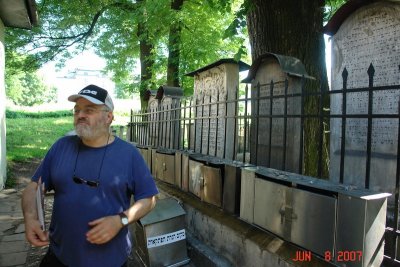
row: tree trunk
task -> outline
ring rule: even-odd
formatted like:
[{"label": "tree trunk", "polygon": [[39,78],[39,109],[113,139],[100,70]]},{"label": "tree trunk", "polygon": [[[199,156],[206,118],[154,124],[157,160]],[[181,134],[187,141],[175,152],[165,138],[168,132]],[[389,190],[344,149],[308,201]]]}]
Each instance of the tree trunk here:
[{"label": "tree trunk", "polygon": [[[295,57],[302,61],[309,75],[315,77],[316,81],[310,82],[308,81],[306,85],[306,91],[311,92],[315,92],[320,90],[320,88],[328,88],[325,60],[325,45],[322,31],[323,23],[324,0],[299,0],[295,1],[283,0],[249,0],[251,4],[247,17],[247,22],[253,61],[263,54],[269,52]],[[306,119],[304,127],[304,156],[303,173],[307,175],[318,176],[318,159],[319,125],[317,119]],[[318,114],[319,99],[315,97],[307,97],[305,100],[305,113],[314,115]],[[324,139],[322,176],[327,178],[328,172],[328,142],[326,136]],[[325,104],[329,103],[329,99],[324,99]]]},{"label": "tree trunk", "polygon": [[[154,46],[149,40],[150,40],[147,27],[145,18],[146,14],[142,14],[143,19],[141,23],[138,24],[138,30],[137,35],[139,39],[140,53],[141,74],[141,78],[139,90],[140,95],[141,109],[146,110],[148,105],[147,101],[145,101],[143,97],[145,92],[150,89],[152,77],[152,68],[154,64],[154,61],[152,53]],[[138,4],[144,4],[145,0],[137,0]]]},{"label": "tree trunk", "polygon": [[[167,85],[179,87],[180,86],[179,75],[180,53],[180,43],[181,29],[181,25],[180,21],[176,21],[170,26],[169,37],[168,47],[169,53],[167,67]],[[171,5],[172,12],[178,12],[182,9],[183,1],[185,0],[172,0]]]}]

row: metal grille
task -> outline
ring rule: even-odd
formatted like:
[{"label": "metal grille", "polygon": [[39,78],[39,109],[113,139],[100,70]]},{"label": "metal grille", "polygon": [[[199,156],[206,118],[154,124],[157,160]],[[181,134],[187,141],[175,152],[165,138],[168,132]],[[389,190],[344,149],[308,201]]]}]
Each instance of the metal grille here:
[{"label": "metal grille", "polygon": [[[284,89],[282,94],[274,95],[274,89],[279,83],[272,81],[268,84],[257,84],[251,91],[248,85],[243,89],[236,88],[237,95],[236,100],[221,99],[218,95],[216,101],[211,101],[211,96],[204,96],[203,99],[186,98],[143,112],[132,112],[128,135],[130,140],[140,146],[149,146],[192,151],[218,157],[227,158],[226,152],[219,153],[217,147],[233,146],[234,155],[230,159],[267,167],[271,167],[271,161],[276,153],[274,145],[278,137],[274,135],[274,129],[279,125],[281,133],[279,140],[281,149],[279,169],[288,170],[288,154],[296,152],[298,160],[298,174],[304,174],[304,125],[309,122],[314,122],[318,138],[314,139],[316,151],[311,152],[317,155],[317,176],[323,179],[323,166],[324,140],[334,141],[330,134],[333,121],[340,125],[340,135],[337,141],[340,145],[338,181],[345,184],[345,166],[349,158],[346,153],[346,143],[349,137],[346,128],[350,122],[361,125],[365,128],[365,132],[360,133],[366,142],[363,151],[356,151],[363,154],[365,159],[365,173],[364,182],[365,188],[371,188],[371,161],[376,154],[372,149],[374,138],[373,124],[383,120],[389,122],[398,133],[392,133],[395,137],[393,142],[398,145],[394,157],[397,162],[395,173],[395,188],[388,207],[385,240],[385,257],[383,266],[394,266],[399,264],[400,257],[399,234],[399,179],[400,161],[399,157],[400,145],[400,108],[399,93],[400,85],[380,86],[374,86],[374,68],[371,63],[366,76],[369,80],[369,86],[364,88],[347,88],[347,78],[349,74],[345,68],[342,74],[344,87],[340,90],[328,90],[321,88],[319,92],[305,92],[306,80],[303,80],[301,93],[294,93],[288,94],[289,85],[287,80],[280,84]],[[388,113],[374,112],[380,96],[393,93],[391,103],[396,103],[397,111]],[[350,112],[349,100],[355,92],[366,96],[366,112]],[[294,134],[299,136],[298,148],[292,150],[287,150],[288,144],[292,137],[287,132],[294,129],[293,124],[300,125],[299,130]],[[221,138],[221,134],[228,135],[226,128],[229,120],[234,120],[234,138],[231,144],[226,144],[226,138]],[[340,111],[336,113],[331,111],[326,99],[331,99],[338,96],[342,101]],[[305,113],[305,102],[313,100],[315,104],[314,112]],[[259,151],[261,143],[265,145],[266,160],[261,160]],[[235,114],[228,117],[227,109],[234,106]],[[300,104],[299,112],[291,111],[290,106]],[[260,133],[266,132],[267,140],[259,140]],[[204,132],[203,129],[211,129],[211,124],[215,132]],[[264,105],[264,111],[260,111],[260,104]]]}]

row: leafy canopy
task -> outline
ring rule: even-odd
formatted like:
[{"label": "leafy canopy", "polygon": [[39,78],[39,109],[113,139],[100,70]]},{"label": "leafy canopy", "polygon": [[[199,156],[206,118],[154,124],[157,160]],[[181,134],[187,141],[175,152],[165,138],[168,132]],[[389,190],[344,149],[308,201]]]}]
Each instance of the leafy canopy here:
[{"label": "leafy canopy", "polygon": [[[225,30],[234,19],[235,10],[239,8],[241,1],[237,0],[228,1],[210,0],[201,1],[197,0],[185,0],[180,12],[172,10],[170,0],[149,0],[135,1],[121,0],[117,1],[107,0],[65,1],[49,0],[38,1],[38,9],[41,25],[30,31],[15,29],[7,29],[6,36],[7,49],[6,54],[8,59],[12,58],[11,54],[15,52],[23,53],[27,56],[23,62],[7,61],[7,68],[15,70],[20,69],[27,71],[38,68],[46,62],[54,60],[58,61],[58,66],[62,66],[66,60],[89,48],[93,48],[97,54],[106,60],[106,69],[120,87],[138,91],[140,81],[137,74],[140,67],[140,58],[139,41],[145,40],[155,47],[150,56],[155,60],[152,69],[153,76],[150,84],[163,85],[166,81],[166,67],[169,54],[168,37],[170,26],[177,21],[182,25],[180,49],[181,54],[179,75],[183,83],[183,87],[192,87],[192,79],[184,76],[184,74],[211,63],[221,58],[234,57],[239,49],[244,55],[243,41],[246,37],[246,32],[244,28],[240,29],[235,36],[226,39],[224,35]],[[147,30],[145,35],[138,35],[138,26],[142,21],[146,23]]]}]

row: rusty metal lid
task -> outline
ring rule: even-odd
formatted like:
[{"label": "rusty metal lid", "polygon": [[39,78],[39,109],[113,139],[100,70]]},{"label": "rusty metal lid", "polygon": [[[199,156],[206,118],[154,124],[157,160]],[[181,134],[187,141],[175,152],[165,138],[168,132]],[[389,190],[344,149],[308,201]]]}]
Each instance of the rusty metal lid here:
[{"label": "rusty metal lid", "polygon": [[157,90],[146,90],[144,93],[143,98],[146,102],[147,101],[149,100],[151,96],[156,96],[157,92]]},{"label": "rusty metal lid", "polygon": [[183,96],[183,89],[180,87],[175,87],[163,85],[164,86],[160,86],[156,94],[156,99],[161,99],[166,96],[174,98],[179,98]]},{"label": "rusty metal lid", "polygon": [[185,215],[186,213],[182,207],[180,205],[177,200],[176,200],[172,198],[166,198],[164,199],[157,200],[157,202],[155,208],[148,214],[138,221],[144,226],[160,222],[180,216]]},{"label": "rusty metal lid", "polygon": [[156,149],[156,152],[161,154],[174,155],[176,150],[167,148],[160,147]]},{"label": "rusty metal lid", "polygon": [[277,183],[286,185],[290,187],[294,187],[313,192],[326,195],[333,195],[335,196],[339,193],[344,195],[348,195],[354,197],[368,200],[369,199],[387,198],[392,194],[385,192],[378,192],[368,189],[362,188],[355,186],[346,184],[342,184],[335,182],[302,175],[274,169],[263,167],[258,166],[256,167],[246,167],[243,169],[253,172],[255,172],[257,177],[264,180],[268,180]]},{"label": "rusty metal lid", "polygon": [[294,57],[287,56],[271,53],[265,53],[256,59],[252,65],[248,73],[248,77],[242,80],[243,83],[250,83],[255,77],[260,66],[267,58],[274,57],[278,62],[283,72],[287,73],[288,75],[307,78],[308,79],[316,79],[313,77],[308,75],[302,62],[298,59]]}]

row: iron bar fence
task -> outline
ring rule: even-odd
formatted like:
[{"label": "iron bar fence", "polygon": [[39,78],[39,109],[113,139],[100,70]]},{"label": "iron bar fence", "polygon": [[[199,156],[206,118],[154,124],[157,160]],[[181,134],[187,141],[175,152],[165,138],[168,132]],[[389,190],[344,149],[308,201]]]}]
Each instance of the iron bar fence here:
[{"label": "iron bar fence", "polygon": [[[248,84],[242,90],[236,89],[236,99],[230,100],[226,97],[208,95],[184,98],[174,104],[165,104],[161,100],[156,109],[152,108],[144,112],[132,112],[129,127],[130,141],[140,146],[186,150],[223,158],[229,157],[225,151],[228,145],[233,147],[234,152],[229,159],[257,165],[295,172],[304,174],[304,159],[310,152],[317,156],[316,173],[319,178],[332,179],[342,183],[347,183],[348,164],[352,165],[352,160],[364,161],[365,171],[362,185],[368,189],[374,189],[380,178],[371,177],[372,168],[377,168],[376,160],[395,160],[392,194],[388,201],[387,220],[385,236],[385,266],[397,265],[400,258],[399,200],[400,170],[400,103],[399,99],[400,85],[374,86],[374,69],[371,63],[367,73],[369,86],[359,88],[347,88],[347,80],[349,75],[345,67],[342,74],[343,88],[339,90],[327,90],[323,88],[315,92],[305,92],[306,81],[302,79],[302,88],[300,93],[290,93],[288,80],[255,85],[250,89]],[[316,140],[314,140],[317,150],[305,153],[306,123],[315,122]],[[377,142],[381,136],[383,143],[390,143],[396,150],[387,154],[378,148],[382,145]],[[324,150],[328,150],[329,160],[329,177],[323,177]],[[306,103],[313,98],[318,106],[312,111],[306,110]],[[275,92],[275,87],[283,85],[284,91],[280,94]],[[233,133],[227,128],[230,120],[234,121]],[[235,113],[230,115],[227,110],[234,105]],[[293,136],[298,136],[299,142],[292,143]],[[350,146],[356,140],[357,150]],[[338,108],[332,109],[332,103],[336,103]],[[392,105],[389,109],[380,105]],[[338,177],[333,177],[332,172],[336,173]],[[293,168],[293,158],[296,164]]]}]

